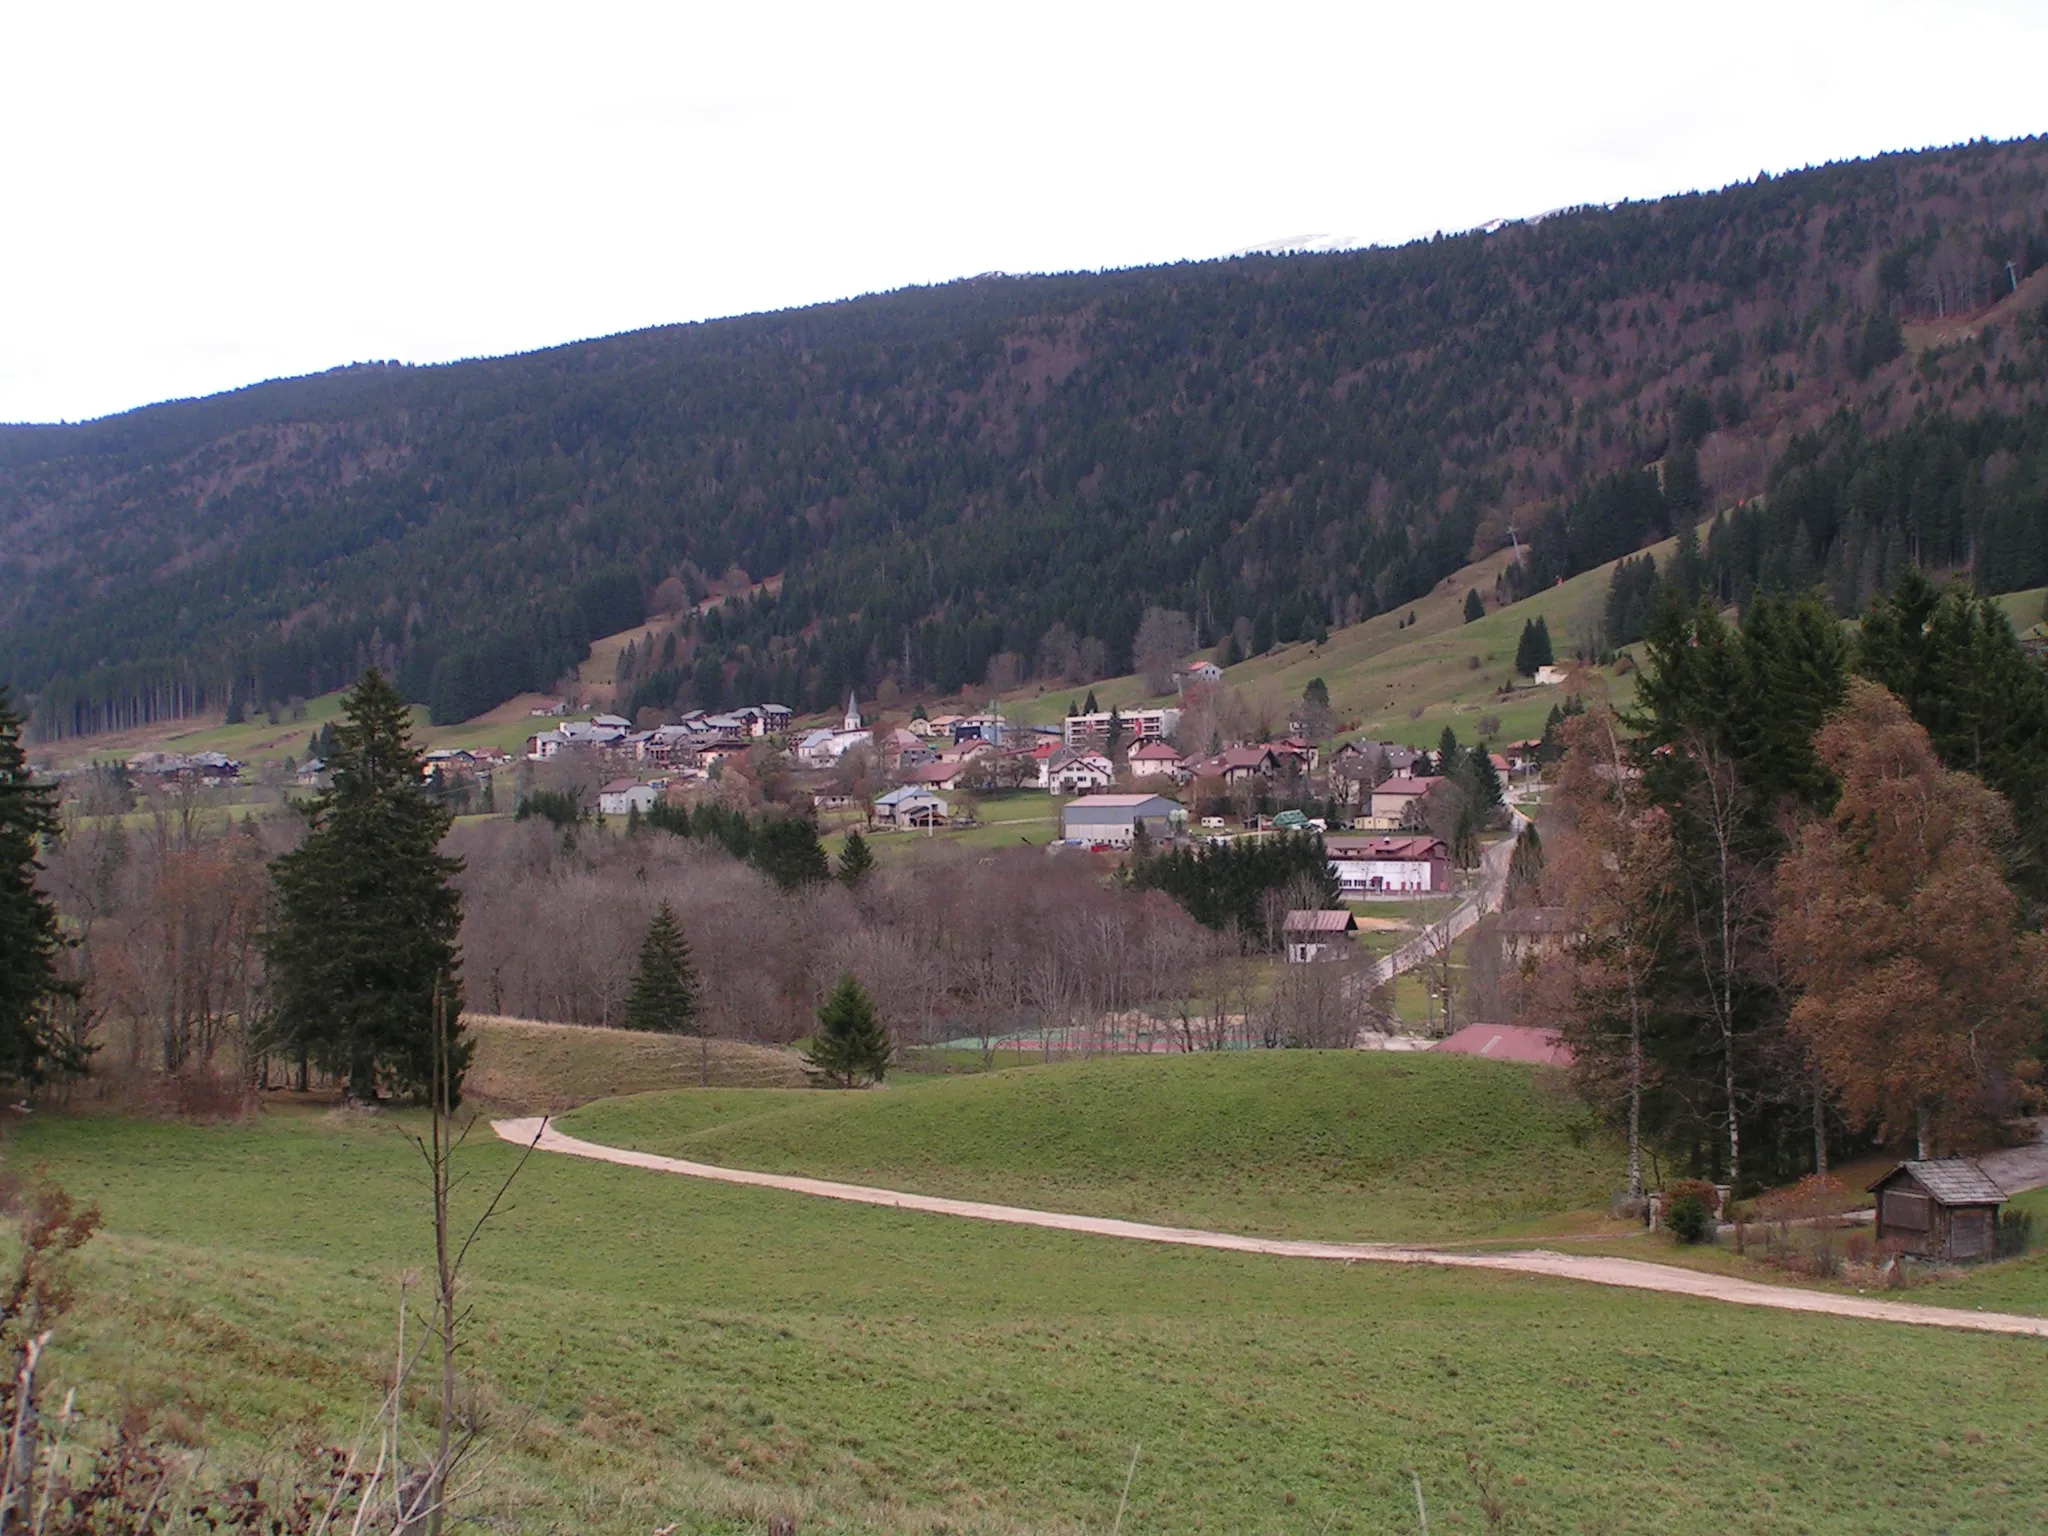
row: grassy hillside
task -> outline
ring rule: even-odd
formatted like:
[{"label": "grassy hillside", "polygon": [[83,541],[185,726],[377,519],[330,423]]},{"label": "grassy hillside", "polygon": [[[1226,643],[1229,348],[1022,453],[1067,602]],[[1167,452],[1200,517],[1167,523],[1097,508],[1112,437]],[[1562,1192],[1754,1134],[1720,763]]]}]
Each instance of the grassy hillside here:
[{"label": "grassy hillside", "polygon": [[[1491,601],[1496,576],[1514,556],[1507,550],[1464,567],[1411,605],[1333,632],[1325,643],[1290,645],[1225,670],[1226,682],[1252,700],[1266,702],[1280,727],[1310,678],[1324,679],[1336,717],[1374,738],[1432,746],[1448,722],[1467,743],[1479,738],[1478,720],[1495,715],[1502,721],[1498,741],[1539,735],[1549,710],[1569,693],[1622,704],[1633,694],[1633,682],[1609,669],[1574,667],[1569,685],[1538,688],[1513,672],[1514,653],[1525,622],[1544,617],[1562,662],[1573,633],[1603,612],[1614,564],[1597,567],[1516,603],[1496,608]],[[1063,687],[1042,691],[1005,709],[1023,723],[1047,723],[1058,719],[1068,702],[1089,690]],[[1091,686],[1102,708],[1173,702],[1170,696],[1147,697],[1141,679],[1133,675],[1098,682]],[[1467,624],[1462,616],[1465,595],[1476,588],[1488,603],[1487,617]],[[1672,540],[1649,546],[1660,562],[1669,555]]]},{"label": "grassy hillside", "polygon": [[475,1040],[475,1053],[464,1085],[466,1097],[497,1112],[559,1111],[597,1099],[663,1088],[698,1085],[706,1070],[712,1086],[798,1088],[806,1082],[798,1059],[788,1050],[723,1040],[700,1041],[685,1037],[485,1015],[468,1015],[465,1020]]},{"label": "grassy hillside", "polygon": [[[1470,1456],[1518,1530],[1688,1535],[2034,1530],[2048,1525],[2038,1343],[1779,1314],[1522,1278],[1286,1262],[966,1223],[538,1157],[476,1250],[469,1360],[489,1436],[502,1449],[477,1516],[499,1531],[758,1536],[772,1511],[801,1514],[803,1531],[1000,1535],[1109,1529],[1134,1445],[1142,1448],[1122,1529],[1300,1535],[1413,1530],[1411,1467],[1423,1483],[1433,1530],[1489,1530]],[[296,1434],[348,1442],[381,1393],[400,1273],[429,1259],[417,1159],[392,1117],[272,1113],[244,1126],[204,1127],[38,1116],[12,1130],[9,1164],[40,1162],[108,1217],[80,1263],[81,1308],[61,1326],[46,1368],[101,1428],[132,1404],[169,1412],[222,1475]],[[512,1166],[514,1150],[487,1140],[466,1152],[475,1202]]]},{"label": "grassy hillside", "polygon": [[[286,712],[274,726],[260,713],[237,725],[226,725],[218,714],[181,720],[167,720],[131,730],[65,740],[33,749],[34,759],[62,766],[124,758],[148,749],[187,753],[215,750],[253,767],[305,760],[308,738],[324,724],[339,721],[344,690],[335,690],[306,700],[304,717],[294,721]],[[422,749],[495,747],[513,754],[524,752],[526,738],[554,722],[530,717],[526,700],[528,695],[467,722],[445,726],[433,726],[424,705],[414,706],[413,739]]]},{"label": "grassy hillside", "polygon": [[1110,1058],[923,1082],[877,1092],[728,1095],[656,1094],[592,1105],[561,1120],[563,1130],[593,1140],[734,1166],[834,1176],[923,1192],[1270,1234],[1394,1238],[1486,1235],[1606,1201],[1619,1175],[1615,1151],[1578,1103],[1534,1071],[1460,1057],[1343,1052],[1260,1052],[1248,1054]]}]

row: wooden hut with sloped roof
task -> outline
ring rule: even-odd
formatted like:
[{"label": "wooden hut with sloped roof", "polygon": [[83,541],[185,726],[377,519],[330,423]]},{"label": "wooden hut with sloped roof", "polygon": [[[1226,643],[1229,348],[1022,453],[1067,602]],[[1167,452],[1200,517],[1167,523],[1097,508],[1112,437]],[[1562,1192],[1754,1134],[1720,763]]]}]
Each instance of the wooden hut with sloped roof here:
[{"label": "wooden hut with sloped roof", "polygon": [[1947,1261],[1989,1258],[1996,1252],[1999,1212],[2008,1197],[1975,1161],[1961,1158],[1905,1161],[1869,1187],[1876,1196],[1876,1240],[1881,1251]]}]

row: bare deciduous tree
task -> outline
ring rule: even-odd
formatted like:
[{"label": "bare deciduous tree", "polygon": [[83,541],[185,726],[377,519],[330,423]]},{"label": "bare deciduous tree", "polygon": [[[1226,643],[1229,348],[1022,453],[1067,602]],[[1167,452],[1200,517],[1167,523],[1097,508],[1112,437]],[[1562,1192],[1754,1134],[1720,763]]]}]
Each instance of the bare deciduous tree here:
[{"label": "bare deciduous tree", "polygon": [[1133,645],[1134,666],[1143,678],[1148,694],[1162,694],[1169,688],[1182,658],[1194,649],[1194,630],[1192,622],[1184,612],[1153,607],[1147,609],[1140,623]]}]

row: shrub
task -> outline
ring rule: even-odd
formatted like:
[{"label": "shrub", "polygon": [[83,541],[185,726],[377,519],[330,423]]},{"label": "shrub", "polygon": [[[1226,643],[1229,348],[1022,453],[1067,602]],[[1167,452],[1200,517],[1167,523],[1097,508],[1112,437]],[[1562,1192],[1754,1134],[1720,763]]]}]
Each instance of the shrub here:
[{"label": "shrub", "polygon": [[1996,1246],[1997,1256],[2001,1258],[2014,1257],[2024,1254],[2031,1245],[2032,1215],[2026,1212],[2007,1210],[2000,1216]]},{"label": "shrub", "polygon": [[1669,1193],[1669,1202],[1665,1217],[1666,1224],[1680,1243],[1694,1244],[1709,1241],[1714,1234],[1717,1193],[1712,1185],[1696,1180],[1686,1180],[1674,1185]]},{"label": "shrub", "polygon": [[546,820],[559,829],[572,829],[585,818],[578,795],[574,791],[535,789],[519,800],[515,812],[515,822],[537,817]]},{"label": "shrub", "polygon": [[1858,1198],[1839,1177],[1810,1175],[1793,1185],[1770,1191],[1757,1197],[1751,1204],[1758,1220],[1771,1221],[1843,1214],[1855,1206]]}]

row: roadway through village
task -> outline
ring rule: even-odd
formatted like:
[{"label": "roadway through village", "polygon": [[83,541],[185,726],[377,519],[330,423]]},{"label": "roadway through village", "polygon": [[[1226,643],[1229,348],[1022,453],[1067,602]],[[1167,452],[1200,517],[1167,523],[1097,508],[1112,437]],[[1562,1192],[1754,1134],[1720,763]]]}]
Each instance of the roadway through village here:
[{"label": "roadway through village", "polygon": [[495,1121],[492,1128],[502,1140],[546,1152],[574,1156],[644,1170],[896,1209],[1129,1240],[1217,1250],[1348,1263],[1367,1262],[1500,1271],[1692,1297],[1725,1303],[1856,1319],[2048,1338],[2048,1317],[1965,1310],[1774,1285],[1639,1260],[1566,1254],[1540,1249],[1508,1252],[1444,1250],[1424,1246],[1264,1238],[924,1195],[808,1177],[722,1167],[588,1142],[556,1131],[544,1116]]},{"label": "roadway through village", "polygon": [[1498,910],[1504,897],[1514,846],[1528,818],[1510,803],[1510,835],[1486,847],[1482,855],[1479,881],[1443,919],[1428,924],[1421,934],[1375,962],[1367,985],[1377,987],[1427,962],[1476,925],[1483,914]]}]

